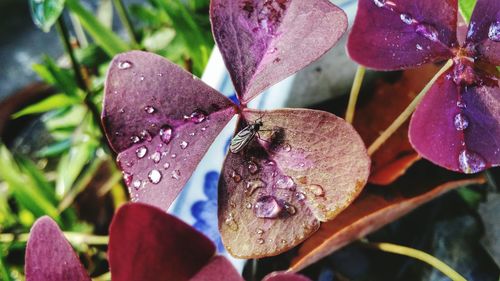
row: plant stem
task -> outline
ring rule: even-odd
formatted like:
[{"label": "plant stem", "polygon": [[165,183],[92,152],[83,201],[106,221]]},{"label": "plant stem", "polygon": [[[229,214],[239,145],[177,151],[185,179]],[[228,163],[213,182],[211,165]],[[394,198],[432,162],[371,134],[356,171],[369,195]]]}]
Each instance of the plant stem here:
[{"label": "plant stem", "polygon": [[466,279],[446,264],[440,260],[431,255],[419,250],[403,246],[387,243],[362,242],[367,246],[371,248],[380,250],[386,252],[402,255],[414,258],[424,262],[432,266],[447,276],[454,281],[467,281]]},{"label": "plant stem", "polygon": [[414,99],[410,104],[395,120],[370,146],[368,149],[368,153],[371,157],[381,146],[386,140],[390,138],[395,131],[402,125],[404,124],[414,111],[417,106],[431,87],[440,76],[452,66],[453,62],[452,60],[448,60],[446,64],[441,68],[422,90]]},{"label": "plant stem", "polygon": [[113,0],[113,3],[117,11],[117,13],[129,36],[131,41],[135,47],[138,47],[138,42],[137,37],[130,19],[124,5],[123,4],[122,0]]},{"label": "plant stem", "polygon": [[65,23],[62,14],[58,19],[56,25],[57,30],[60,36],[66,52],[70,58],[73,70],[79,87],[85,91],[87,91],[87,86],[83,78],[81,71],[81,67],[76,59],[70,39],[69,33],[67,27]]},{"label": "plant stem", "polygon": [[359,94],[362,83],[366,70],[363,66],[359,65],[358,65],[353,83],[351,90],[350,95],[349,101],[346,113],[345,120],[350,124],[352,124],[354,116],[356,104],[358,99]]},{"label": "plant stem", "polygon": [[[62,232],[68,241],[72,244],[76,245],[80,244],[95,245],[107,245],[109,241],[109,236],[99,236],[93,235],[74,232]],[[25,233],[17,235],[10,233],[0,234],[0,243],[27,242],[30,234],[29,233]]]}]

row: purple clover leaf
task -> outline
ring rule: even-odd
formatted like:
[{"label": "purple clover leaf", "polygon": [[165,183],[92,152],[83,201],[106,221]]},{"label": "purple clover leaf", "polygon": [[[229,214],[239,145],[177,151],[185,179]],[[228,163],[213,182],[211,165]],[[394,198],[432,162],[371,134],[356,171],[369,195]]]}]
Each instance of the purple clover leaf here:
[{"label": "purple clover leaf", "polygon": [[302,1],[298,0],[232,1],[213,0],[211,4],[211,19],[215,38],[233,80],[240,103],[234,103],[178,67],[156,55],[140,52],[131,52],[116,56],[107,75],[103,117],[103,124],[112,147],[119,153],[118,159],[133,200],[157,206],[164,210],[168,208],[220,131],[235,114],[239,115],[238,133],[246,126],[262,122],[261,130],[253,129],[247,145],[228,153],[219,183],[218,202],[219,226],[223,241],[228,251],[237,257],[259,257],[277,254],[295,246],[317,230],[320,222],[330,220],[350,204],[365,185],[369,172],[370,160],[362,140],[353,128],[343,120],[329,113],[303,109],[290,109],[261,112],[245,108],[247,103],[262,91],[316,60],[336,43],[347,27],[346,17],[342,10],[325,0]]},{"label": "purple clover leaf", "polygon": [[476,173],[493,166],[500,166],[500,102],[499,73],[496,66],[500,64],[500,2],[493,0],[478,0],[470,22],[465,41],[460,44],[457,39],[458,0],[442,1],[418,0],[414,1],[392,0],[360,0],[356,17],[347,47],[349,54],[353,59],[364,66],[378,70],[398,70],[415,67],[422,64],[452,59],[454,65],[441,75],[429,90],[417,108],[410,122],[409,135],[411,144],[420,155],[438,165],[448,169],[465,173]]}]

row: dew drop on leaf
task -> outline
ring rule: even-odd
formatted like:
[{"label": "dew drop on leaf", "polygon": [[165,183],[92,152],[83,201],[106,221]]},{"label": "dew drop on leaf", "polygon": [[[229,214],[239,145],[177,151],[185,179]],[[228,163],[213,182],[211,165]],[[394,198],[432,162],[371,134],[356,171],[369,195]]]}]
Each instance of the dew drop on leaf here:
[{"label": "dew drop on leaf", "polygon": [[264,244],[265,240],[261,238],[258,238],[257,241],[258,244]]},{"label": "dew drop on leaf", "polygon": [[252,203],[248,203],[244,206],[248,209],[251,209],[252,207]]},{"label": "dew drop on leaf", "polygon": [[259,198],[258,198],[255,204],[254,205],[254,214],[259,218],[277,218],[282,209],[280,205],[277,201],[274,196],[263,196]]},{"label": "dew drop on leaf", "polygon": [[118,68],[123,70],[128,69],[132,67],[132,63],[129,61],[122,61],[118,63]]},{"label": "dew drop on leaf", "polygon": [[385,2],[387,1],[383,0],[373,0],[374,4],[378,7],[381,8],[385,6]]},{"label": "dew drop on leaf", "polygon": [[156,109],[152,106],[146,106],[144,109],[145,112],[149,114],[152,114],[156,112]]},{"label": "dew drop on leaf", "polygon": [[156,184],[158,184],[161,180],[162,176],[161,172],[155,169],[154,169],[149,172],[148,177],[151,183]]},{"label": "dew drop on leaf", "polygon": [[196,124],[197,124],[201,123],[205,121],[207,117],[207,114],[203,111],[198,109],[194,111],[188,116],[186,114],[184,117],[185,120],[190,121]]},{"label": "dew drop on leaf", "polygon": [[139,190],[142,184],[143,183],[139,180],[135,180],[134,182],[133,180],[132,186],[137,190]]},{"label": "dew drop on leaf", "polygon": [[316,184],[313,184],[306,186],[306,190],[307,189],[313,194],[316,196],[323,196],[324,194],[324,188],[323,190],[322,186]]},{"label": "dew drop on leaf", "polygon": [[458,108],[466,109],[465,108],[467,107],[466,104],[461,101],[457,101],[457,103],[456,103]]},{"label": "dew drop on leaf", "polygon": [[275,187],[281,189],[293,189],[293,188],[295,184],[292,178],[288,176],[283,176],[277,180],[275,184]]},{"label": "dew drop on leaf", "polygon": [[133,179],[133,177],[130,173],[124,172],[123,173],[123,178],[126,185],[129,186],[131,183]]},{"label": "dew drop on leaf", "polygon": [[496,42],[500,42],[500,21],[496,21],[492,23],[489,28],[488,35],[489,39]]},{"label": "dew drop on leaf", "polygon": [[253,179],[255,180],[251,180],[247,181],[246,187],[245,190],[245,194],[248,196],[252,195],[256,190],[262,188],[266,187],[266,183],[263,181],[259,179]]},{"label": "dew drop on leaf", "polygon": [[166,163],[164,163],[163,167],[166,171],[170,166],[170,165],[167,161]]},{"label": "dew drop on leaf", "polygon": [[255,162],[251,161],[250,160],[247,164],[249,165],[247,167],[248,169],[251,174],[255,174],[259,171],[259,167],[258,166]]},{"label": "dew drop on leaf", "polygon": [[282,146],[283,151],[288,152],[292,151],[291,150],[291,148],[290,144],[287,143]]},{"label": "dew drop on leaf", "polygon": [[133,142],[131,143],[136,143],[140,142],[140,138],[137,136],[133,136],[129,139]]},{"label": "dew drop on leaf", "polygon": [[486,163],[483,157],[476,153],[471,151],[463,150],[459,155],[458,159],[460,168],[464,173],[476,173],[482,171],[486,167]]},{"label": "dew drop on leaf", "polygon": [[263,229],[259,228],[257,230],[257,234],[260,235],[264,234],[265,231]]},{"label": "dew drop on leaf", "polygon": [[143,140],[147,140],[149,143],[152,139],[152,137],[148,130],[142,130],[140,134],[140,138]]},{"label": "dew drop on leaf", "polygon": [[180,148],[182,149],[186,149],[188,147],[189,143],[186,141],[182,141],[180,144]]},{"label": "dew drop on leaf", "polygon": [[293,215],[297,214],[296,213],[296,208],[294,206],[287,202],[285,202],[284,205],[284,207],[288,214]]},{"label": "dew drop on leaf", "polygon": [[295,195],[295,197],[298,201],[302,201],[306,199],[306,195],[304,193],[300,192],[296,192]]},{"label": "dew drop on leaf", "polygon": [[136,153],[137,158],[141,159],[142,158],[146,155],[148,150],[145,146],[140,146],[142,147],[137,148]]},{"label": "dew drop on leaf", "polygon": [[154,163],[159,163],[161,159],[161,155],[160,152],[155,152],[152,156],[151,154],[151,159],[152,159]]},{"label": "dew drop on leaf", "polygon": [[233,231],[237,231],[239,228],[238,224],[234,218],[234,216],[231,212],[227,217],[225,221],[225,223],[229,228],[229,229]]},{"label": "dew drop on leaf", "polygon": [[438,32],[435,27],[434,27],[431,25],[423,23],[416,25],[416,32],[421,35],[430,40],[436,42],[439,40],[438,37]]},{"label": "dew drop on leaf", "polygon": [[241,175],[239,175],[234,169],[231,174],[231,178],[232,178],[234,182],[239,183],[242,179]]},{"label": "dew drop on leaf", "polygon": [[414,19],[411,15],[403,13],[401,15],[400,13],[400,18],[404,23],[409,25],[413,24],[414,20]]},{"label": "dew drop on leaf", "polygon": [[469,122],[467,116],[461,113],[459,113],[455,115],[454,119],[454,123],[456,130],[461,131],[466,130],[469,124]]},{"label": "dew drop on leaf", "polygon": [[167,144],[171,141],[173,133],[173,132],[172,128],[168,125],[163,125],[165,126],[162,126],[159,132],[160,138],[165,144]]},{"label": "dew drop on leaf", "polygon": [[180,178],[181,174],[179,170],[174,170],[173,172],[172,170],[171,176],[172,178],[178,180]]}]

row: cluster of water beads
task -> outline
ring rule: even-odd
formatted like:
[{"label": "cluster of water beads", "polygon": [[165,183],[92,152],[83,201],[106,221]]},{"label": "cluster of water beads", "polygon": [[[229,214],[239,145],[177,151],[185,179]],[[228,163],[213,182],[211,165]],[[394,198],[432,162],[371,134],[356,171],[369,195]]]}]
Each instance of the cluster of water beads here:
[{"label": "cluster of water beads", "polygon": [[488,38],[493,41],[498,42],[500,42],[500,21],[496,21],[492,23],[491,24],[488,31]]},{"label": "cluster of water beads", "polygon": [[469,121],[466,115],[462,113],[457,113],[459,114],[456,114],[453,121],[454,121],[454,125],[457,131],[462,131],[468,128],[469,124]]}]

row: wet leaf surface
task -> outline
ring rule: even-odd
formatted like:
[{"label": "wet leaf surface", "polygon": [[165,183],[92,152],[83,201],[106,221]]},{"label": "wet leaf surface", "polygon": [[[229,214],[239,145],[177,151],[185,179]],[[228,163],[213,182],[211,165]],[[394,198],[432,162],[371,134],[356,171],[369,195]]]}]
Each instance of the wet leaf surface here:
[{"label": "wet leaf surface", "polygon": [[317,59],[332,47],[347,29],[347,17],[343,11],[328,1],[324,0],[301,1],[297,0],[269,0],[265,1],[249,0],[216,0],[211,2],[210,10],[213,33],[226,64],[241,102],[245,104],[265,89],[291,75]]},{"label": "wet leaf surface", "polygon": [[[411,102],[418,93],[433,76],[439,68],[431,64],[415,69],[405,70],[397,80],[388,82],[381,79],[376,82],[372,96],[362,103],[357,109],[353,125],[367,144],[372,143],[394,120]],[[408,121],[396,131],[372,157],[372,167],[369,182],[374,184],[385,185],[389,184],[405,173],[408,168],[416,161],[420,158],[414,150],[408,140]]]},{"label": "wet leaf surface", "polygon": [[352,127],[343,120],[329,113],[303,109],[287,109],[272,111],[247,110],[243,111],[238,131],[246,125],[261,121],[262,126],[257,137],[239,153],[229,153],[225,161],[219,185],[219,226],[224,244],[229,252],[236,257],[259,257],[279,254],[298,244],[318,229],[320,221],[330,220],[350,204],[365,185],[368,176],[370,163],[364,144]]},{"label": "wet leaf surface", "polygon": [[55,222],[50,217],[43,217],[36,221],[31,230],[29,239],[27,244],[25,262],[25,272],[27,281],[91,281],[89,277],[72,248]]},{"label": "wet leaf surface", "polygon": [[210,240],[187,224],[155,207],[138,203],[130,203],[119,209],[110,227],[110,238],[108,255],[113,280],[127,281],[152,280],[188,280],[197,274],[213,257],[215,253],[215,247]]},{"label": "wet leaf surface", "polygon": [[300,247],[298,256],[292,262],[291,267],[294,271],[298,271],[314,263],[351,242],[362,237],[403,216],[412,210],[434,198],[450,190],[464,185],[485,183],[485,179],[481,176],[473,178],[437,168],[426,161],[422,160],[411,168],[406,175],[400,178],[387,188],[381,189],[376,186],[369,185],[357,200],[332,221],[322,224],[319,231],[317,232]]},{"label": "wet leaf surface", "polygon": [[212,142],[235,113],[235,108],[231,101],[190,74],[159,56],[150,53],[135,51],[115,56],[107,75],[102,121],[110,144],[118,154],[117,159],[122,170],[133,201],[148,203],[164,209],[168,208],[187,181]]},{"label": "wet leaf surface", "polygon": [[500,2],[495,0],[478,0],[472,15],[467,36],[467,41],[473,44],[475,49],[479,52],[479,59],[481,59],[495,65],[500,65]]},{"label": "wet leaf surface", "polygon": [[453,70],[449,70],[440,77],[426,95],[416,110],[411,120],[409,132],[411,142],[414,147],[422,156],[436,164],[451,170],[467,173],[475,173],[500,164],[500,89],[497,82],[495,87],[481,86],[458,86],[453,79]]},{"label": "wet leaf surface", "polygon": [[399,0],[388,1],[382,0],[359,0],[358,9],[354,24],[347,43],[347,49],[351,58],[361,64],[377,70],[397,70],[414,67],[425,63],[438,61],[446,59],[453,55],[451,48],[458,45],[456,37],[457,15],[457,0],[436,1],[430,0],[411,1]]}]

